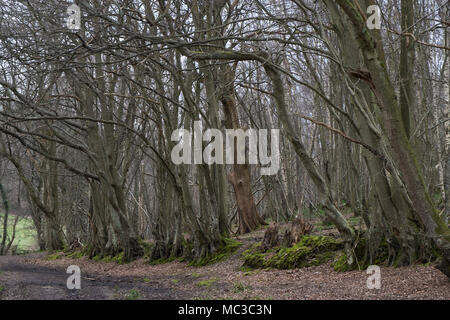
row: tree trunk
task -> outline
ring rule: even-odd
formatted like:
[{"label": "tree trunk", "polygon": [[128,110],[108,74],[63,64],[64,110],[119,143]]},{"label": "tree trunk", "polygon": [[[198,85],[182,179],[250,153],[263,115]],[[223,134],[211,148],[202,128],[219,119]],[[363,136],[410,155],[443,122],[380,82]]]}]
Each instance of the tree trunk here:
[{"label": "tree trunk", "polygon": [[[407,137],[409,138],[411,134],[411,112],[414,112],[415,93],[414,88],[414,77],[415,55],[414,43],[415,43],[411,37],[405,35],[401,36],[400,69],[400,105],[403,123]],[[414,34],[414,1],[408,0],[401,0],[401,27],[402,33]]]},{"label": "tree trunk", "polygon": [[450,232],[447,226],[440,217],[429,194],[424,182],[420,167],[417,161],[414,149],[408,139],[402,119],[400,107],[395,95],[395,91],[388,75],[381,37],[378,31],[370,31],[364,26],[366,22],[353,1],[345,0],[338,3],[351,21],[356,36],[356,40],[364,57],[364,60],[370,74],[369,82],[378,102],[386,136],[389,143],[388,152],[392,155],[395,166],[399,171],[415,210],[415,214],[426,231],[428,237],[434,240],[442,255],[444,261],[442,265],[443,272],[450,277]]},{"label": "tree trunk", "polygon": [[[232,171],[229,175],[228,179],[232,185],[235,193],[239,217],[239,233],[244,234],[257,229],[261,225],[265,225],[264,221],[258,214],[252,191],[250,168],[249,164],[237,164],[237,148],[234,148],[234,163],[232,166]],[[222,66],[225,88],[221,99],[224,109],[226,129],[240,129],[240,125],[238,113],[235,101],[234,82],[234,73],[229,65]]]}]

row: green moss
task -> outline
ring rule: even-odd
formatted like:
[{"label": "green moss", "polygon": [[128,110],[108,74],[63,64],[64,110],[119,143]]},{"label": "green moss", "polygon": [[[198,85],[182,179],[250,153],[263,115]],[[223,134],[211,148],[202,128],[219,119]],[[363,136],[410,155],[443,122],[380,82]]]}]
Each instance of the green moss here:
[{"label": "green moss", "polygon": [[49,261],[60,259],[64,256],[63,255],[61,252],[58,252],[48,255],[46,259]]},{"label": "green moss", "polygon": [[213,264],[225,260],[231,256],[242,244],[242,243],[234,239],[224,238],[223,243],[214,253],[206,256],[202,258],[191,261],[188,265],[190,266],[194,266],[198,267]]},{"label": "green moss", "polygon": [[244,272],[243,276],[244,275],[245,276],[249,276],[254,275],[259,273],[259,271],[257,270],[255,270],[251,268],[245,267],[240,268],[242,269],[240,270]]},{"label": "green moss", "polygon": [[258,242],[250,246],[250,248],[246,250],[242,253],[242,255],[246,255],[247,254],[256,251],[254,250],[259,250],[262,244],[262,242]]},{"label": "green moss", "polygon": [[143,248],[144,252],[144,256],[142,256],[146,259],[150,258],[152,252],[153,246],[153,245],[141,239],[138,240],[139,245]]},{"label": "green moss", "polygon": [[215,278],[211,278],[211,279],[200,281],[196,283],[197,286],[202,287],[211,287],[216,281],[217,283],[217,279]]},{"label": "green moss", "polygon": [[347,258],[346,254],[341,254],[332,265],[333,269],[337,272],[343,272],[352,270],[348,264],[347,262]]},{"label": "green moss", "polygon": [[179,280],[177,279],[173,279],[170,281],[174,284],[178,284],[179,282]]},{"label": "green moss", "polygon": [[121,252],[115,256],[106,256],[101,259],[99,257],[98,260],[95,260],[96,257],[92,258],[94,259],[92,260],[99,261],[107,263],[111,263],[114,262],[118,264],[123,264],[124,262],[124,252]]},{"label": "green moss", "polygon": [[122,252],[120,253],[114,257],[113,258],[112,260],[117,263],[119,264],[123,264],[124,262],[124,252]]},{"label": "green moss", "polygon": [[102,262],[107,263],[111,263],[113,258],[114,257],[108,256],[106,256],[101,259],[99,260]]},{"label": "green moss", "polygon": [[167,258],[162,258],[150,261],[149,264],[152,265],[157,265],[169,263],[174,261],[177,260],[177,257],[171,257]]},{"label": "green moss", "polygon": [[137,300],[142,298],[142,296],[139,290],[135,289],[131,289],[125,296],[126,299],[129,300]]},{"label": "green moss", "polygon": [[110,263],[114,262],[118,264],[123,264],[124,262],[124,252],[121,252],[115,256],[107,256],[101,257],[97,255],[92,258],[93,261],[99,262]]},{"label": "green moss", "polygon": [[85,255],[83,251],[79,250],[75,250],[77,251],[69,252],[56,252],[49,255],[48,255],[46,259],[50,261],[53,260],[62,259],[63,257],[67,257],[73,259],[78,259],[84,256]]},{"label": "green moss", "polygon": [[[378,255],[375,261],[370,262],[367,256],[367,251],[366,238],[362,237],[358,242],[356,246],[353,251],[354,255],[353,263],[349,265],[347,262],[347,256],[345,253],[341,253],[341,254],[331,265],[335,271],[340,272],[344,272],[354,270],[362,270],[366,269],[370,265],[382,265],[386,263],[389,257],[388,254],[388,245],[385,239],[381,242]],[[397,264],[394,262],[394,266]]]},{"label": "green moss", "polygon": [[244,265],[240,267],[240,271],[243,272],[244,272],[244,276],[246,272],[247,273],[249,273],[253,271],[253,268],[248,267]]},{"label": "green moss", "polygon": [[232,291],[235,293],[238,293],[243,292],[249,289],[249,286],[246,285],[241,282],[234,284]]},{"label": "green moss", "polygon": [[261,268],[268,268],[270,267],[268,261],[267,263],[266,255],[262,253],[253,253],[255,252],[249,253],[247,252],[246,254],[242,256],[244,260],[244,266],[248,268],[248,269]]},{"label": "green moss", "polygon": [[435,222],[437,226],[435,231],[445,239],[448,241],[450,241],[450,230],[443,220],[436,211],[435,213],[433,213],[432,217]]},{"label": "green moss", "polygon": [[242,254],[245,267],[256,269],[272,268],[281,269],[287,269],[300,268],[320,265],[329,261],[335,256],[337,250],[343,247],[342,243],[330,237],[320,236],[304,235],[300,241],[291,247],[283,247],[275,248],[271,251],[263,252],[261,250],[260,244],[256,244]]},{"label": "green moss", "polygon": [[76,259],[78,259],[82,258],[85,254],[84,255],[83,251],[80,250],[76,250],[72,252],[65,255],[69,258]]}]

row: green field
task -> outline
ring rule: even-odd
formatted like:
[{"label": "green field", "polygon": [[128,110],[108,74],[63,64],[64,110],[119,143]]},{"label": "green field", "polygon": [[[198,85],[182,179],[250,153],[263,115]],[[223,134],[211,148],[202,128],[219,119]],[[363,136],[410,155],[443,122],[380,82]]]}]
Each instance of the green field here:
[{"label": "green field", "polygon": [[[18,222],[16,226],[16,232],[14,241],[12,246],[17,245],[17,253],[25,253],[35,251],[37,247],[37,235],[32,219],[29,217],[20,217]],[[12,214],[9,214],[8,219],[8,237],[12,237],[13,226],[16,216]],[[0,214],[0,240],[3,236],[3,218],[4,214]],[[6,240],[9,241],[9,239]]]}]

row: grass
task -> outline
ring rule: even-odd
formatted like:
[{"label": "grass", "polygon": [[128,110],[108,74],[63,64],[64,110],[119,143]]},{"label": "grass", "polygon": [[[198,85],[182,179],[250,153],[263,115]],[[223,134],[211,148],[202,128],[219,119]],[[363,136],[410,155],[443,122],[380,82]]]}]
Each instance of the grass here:
[{"label": "grass", "polygon": [[135,289],[132,289],[128,291],[128,292],[125,296],[126,299],[129,300],[137,300],[142,299],[142,295],[139,290]]},{"label": "grass", "polygon": [[197,278],[202,276],[202,274],[195,272],[194,271],[191,275],[192,277]]},{"label": "grass", "polygon": [[232,291],[235,293],[238,293],[246,291],[248,288],[249,290],[249,286],[246,285],[241,282],[234,284]]},{"label": "grass", "polygon": [[244,266],[241,271],[245,272],[242,274],[245,276],[249,276],[257,274],[261,271],[259,270],[254,270],[250,268],[248,268]]},{"label": "grass", "polygon": [[84,256],[84,252],[83,254],[82,250],[76,250],[66,255],[69,258],[75,259],[79,259],[83,257]]},{"label": "grass", "polygon": [[[37,234],[31,217],[20,217],[17,223],[16,228],[16,232],[14,241],[12,246],[17,245],[16,253],[25,253],[33,251],[36,247],[37,238]],[[16,216],[12,214],[9,214],[8,219],[8,236],[11,237],[13,230],[13,226]],[[0,237],[4,236],[3,235],[3,222],[4,214],[0,214]]]}]

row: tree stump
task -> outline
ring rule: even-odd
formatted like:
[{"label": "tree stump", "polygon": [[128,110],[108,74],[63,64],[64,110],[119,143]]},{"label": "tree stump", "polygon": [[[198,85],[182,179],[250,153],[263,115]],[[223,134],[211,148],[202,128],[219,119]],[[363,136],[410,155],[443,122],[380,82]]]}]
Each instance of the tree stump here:
[{"label": "tree stump", "polygon": [[283,244],[287,247],[289,247],[300,241],[300,240],[303,235],[311,233],[313,229],[313,225],[308,222],[304,221],[302,216],[299,216],[290,222],[290,226],[286,231],[283,240]]},{"label": "tree stump", "polygon": [[261,247],[262,251],[264,252],[271,248],[275,247],[279,245],[278,226],[276,223],[272,223],[267,229],[265,232]]},{"label": "tree stump", "polygon": [[82,244],[79,237],[74,237],[70,243],[69,248],[70,251],[74,251],[78,249],[82,248],[83,245]]}]

